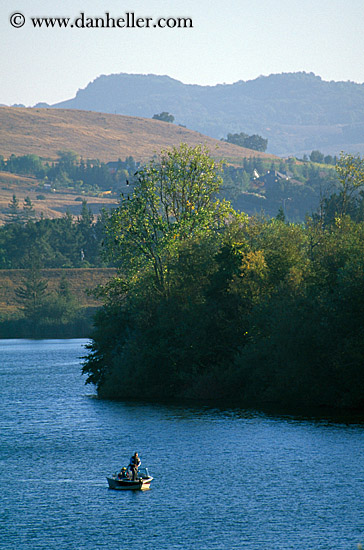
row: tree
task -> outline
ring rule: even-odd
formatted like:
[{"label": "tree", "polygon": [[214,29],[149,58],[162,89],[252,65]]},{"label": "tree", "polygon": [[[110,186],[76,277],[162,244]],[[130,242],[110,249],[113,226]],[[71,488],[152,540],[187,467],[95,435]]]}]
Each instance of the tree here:
[{"label": "tree", "polygon": [[[201,310],[209,275],[215,270],[215,255],[231,214],[231,206],[215,198],[221,183],[219,167],[202,146],[190,147],[183,143],[180,147],[161,152],[160,158],[139,170],[133,196],[122,201],[119,207],[107,216],[104,245],[109,256],[118,262],[120,275],[103,288],[105,306],[96,317],[94,339],[83,372],[88,374],[87,382],[95,383],[101,391],[134,392],[133,384],[120,386],[119,379],[132,380],[139,374],[156,388],[164,387],[166,395],[181,385],[186,385],[199,364],[206,366],[213,353],[205,349],[210,341],[206,323],[198,323],[205,311]],[[202,338],[206,346],[201,345]]]},{"label": "tree", "polygon": [[159,114],[154,114],[152,118],[153,119],[165,122],[173,123],[175,119],[175,117],[171,114],[167,112],[162,112]]},{"label": "tree", "polygon": [[227,134],[227,138],[222,141],[224,141],[243,147],[245,147],[245,140],[250,136],[242,131],[241,133],[237,133],[233,134],[229,133]]},{"label": "tree", "polygon": [[326,155],[324,158],[325,165],[326,164],[333,165],[335,164],[334,157],[330,155]]},{"label": "tree", "polygon": [[267,148],[268,143],[268,139],[265,139],[260,136],[256,134],[255,134],[248,137],[245,142],[245,147],[258,151],[263,152],[265,152]]},{"label": "tree", "polygon": [[317,150],[313,150],[310,155],[309,157],[311,161],[311,162],[322,163],[324,162],[324,154]]},{"label": "tree", "polygon": [[152,162],[137,173],[138,179],[132,197],[122,201],[119,207],[106,218],[106,235],[105,244],[109,256],[118,260],[120,267],[125,275],[135,275],[142,269],[152,268],[156,287],[161,293],[166,293],[168,288],[168,261],[177,249],[180,242],[217,230],[223,225],[228,208],[226,203],[213,199],[221,184],[221,176],[216,172],[219,167],[202,146],[192,147],[182,143],[179,149],[175,147],[171,150],[162,151],[159,162]]},{"label": "tree", "polygon": [[58,151],[59,159],[59,166],[67,171],[68,170],[72,168],[76,163],[78,156],[75,152],[71,151]]},{"label": "tree", "polygon": [[47,324],[66,324],[73,321],[77,313],[78,305],[75,297],[72,293],[67,278],[63,274],[59,283],[59,287],[57,291],[47,295],[43,301],[41,310],[43,322]]},{"label": "tree", "polygon": [[340,190],[340,194],[342,197],[342,203],[341,210],[338,214],[342,215],[346,214],[349,202],[359,189],[364,186],[364,158],[361,158],[360,155],[347,154],[341,153],[339,161],[335,167],[338,177],[341,189]]},{"label": "tree", "polygon": [[44,177],[45,173],[45,168],[42,161],[37,155],[31,154],[26,155],[18,157],[12,154],[6,163],[6,170],[15,173],[29,174],[33,174],[39,177]]},{"label": "tree", "polygon": [[34,264],[28,271],[22,281],[22,286],[20,286],[15,289],[16,299],[18,303],[19,303],[24,314],[27,319],[37,322],[41,316],[41,311],[44,304],[47,293],[48,282],[41,276],[40,269]]},{"label": "tree", "polygon": [[286,218],[284,210],[282,206],[280,208],[279,206],[278,212],[275,219],[281,221],[281,222],[285,222],[286,220]]},{"label": "tree", "polygon": [[229,133],[224,141],[246,148],[247,148],[262,152],[266,151],[268,143],[268,139],[264,139],[264,138],[256,134],[250,136],[242,131],[241,133],[237,134],[233,134]]},{"label": "tree", "polygon": [[349,216],[356,221],[362,221],[364,212],[364,196],[363,192],[364,180],[364,159],[357,155],[342,153],[336,163],[335,168],[337,175],[337,180],[336,184],[338,192],[333,193],[329,196],[324,197],[321,202],[321,207],[324,219],[326,225],[335,224],[337,221],[345,216]]},{"label": "tree", "polygon": [[19,201],[16,196],[17,195],[13,194],[11,202],[8,204],[8,208],[7,223],[12,224],[17,223],[21,223],[22,219],[22,217],[19,206]]},{"label": "tree", "polygon": [[24,200],[23,209],[23,218],[25,222],[29,221],[35,217],[35,213],[33,204],[28,195]]},{"label": "tree", "polygon": [[85,198],[82,202],[81,213],[79,218],[78,219],[78,223],[80,226],[84,226],[85,228],[89,228],[93,225],[94,217],[92,211],[87,205],[87,201]]}]

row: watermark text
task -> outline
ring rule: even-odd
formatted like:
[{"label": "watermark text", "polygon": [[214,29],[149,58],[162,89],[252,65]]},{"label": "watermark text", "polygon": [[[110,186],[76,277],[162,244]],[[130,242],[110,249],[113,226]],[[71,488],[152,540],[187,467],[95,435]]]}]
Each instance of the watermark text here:
[{"label": "watermark text", "polygon": [[183,17],[169,16],[163,17],[141,16],[132,11],[129,11],[119,16],[112,16],[109,12],[105,12],[102,16],[88,16],[84,12],[80,12],[77,17],[48,17],[44,16],[40,17],[26,17],[22,12],[14,12],[9,18],[10,24],[15,28],[20,28],[29,22],[35,28],[74,28],[79,29],[96,28],[119,29],[141,29],[145,28],[152,29],[174,29],[193,28],[193,21],[191,17]]}]

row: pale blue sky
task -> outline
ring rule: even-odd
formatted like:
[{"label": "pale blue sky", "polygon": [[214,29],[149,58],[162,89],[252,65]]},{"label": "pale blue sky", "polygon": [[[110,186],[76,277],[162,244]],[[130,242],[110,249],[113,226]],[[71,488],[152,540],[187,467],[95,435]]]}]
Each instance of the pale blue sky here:
[{"label": "pale blue sky", "polygon": [[[99,0],[1,0],[0,13],[1,74],[0,103],[33,105],[41,101],[53,103],[73,97],[77,91],[101,74],[121,73],[166,74],[185,83],[205,84],[230,83],[273,73],[301,71],[313,72],[326,80],[349,80],[364,83],[364,0]],[[55,29],[33,29],[29,18],[37,16],[61,16],[75,18],[83,11],[88,16],[103,16],[107,10],[112,17],[121,17],[127,12],[135,12],[136,16],[165,17],[191,17],[194,29]],[[26,24],[18,29],[10,26],[9,17],[14,12],[24,13]]]}]

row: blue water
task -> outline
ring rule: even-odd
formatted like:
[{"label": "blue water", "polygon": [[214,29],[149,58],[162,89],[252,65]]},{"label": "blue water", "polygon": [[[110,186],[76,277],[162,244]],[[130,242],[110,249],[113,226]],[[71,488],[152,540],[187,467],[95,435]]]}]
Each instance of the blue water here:
[{"label": "blue water", "polygon": [[[257,550],[261,549],[336,550],[356,549],[359,542],[364,542],[364,424],[305,418],[274,416],[246,410],[108,402],[97,399],[91,386],[84,386],[79,357],[84,354],[84,340],[51,341],[1,340],[0,345],[0,390],[1,394],[0,439],[1,488],[0,548],[8,550],[99,550],[155,549],[160,550]],[[135,449],[139,451],[143,463],[154,477],[151,490],[143,492],[116,492],[108,489],[105,476],[124,466]]]}]

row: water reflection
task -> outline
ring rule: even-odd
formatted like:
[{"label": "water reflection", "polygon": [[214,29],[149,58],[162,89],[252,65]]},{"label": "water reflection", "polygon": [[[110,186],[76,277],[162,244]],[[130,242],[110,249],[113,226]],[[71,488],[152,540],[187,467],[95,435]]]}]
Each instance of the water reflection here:
[{"label": "water reflection", "polygon": [[189,400],[176,402],[166,401],[162,402],[139,400],[127,400],[121,403],[99,399],[95,393],[88,396],[111,409],[117,410],[135,412],[147,411],[151,413],[156,410],[158,414],[164,414],[166,419],[173,421],[192,419],[205,419],[209,421],[220,421],[224,419],[253,421],[258,420],[287,422],[316,424],[320,426],[338,426],[359,428],[364,426],[364,416],[362,412],[336,410],[319,408],[297,409],[293,410],[282,407],[261,405],[259,409],[252,407],[247,408],[242,405],[231,405],[225,402],[217,406],[207,402],[197,402]]}]

